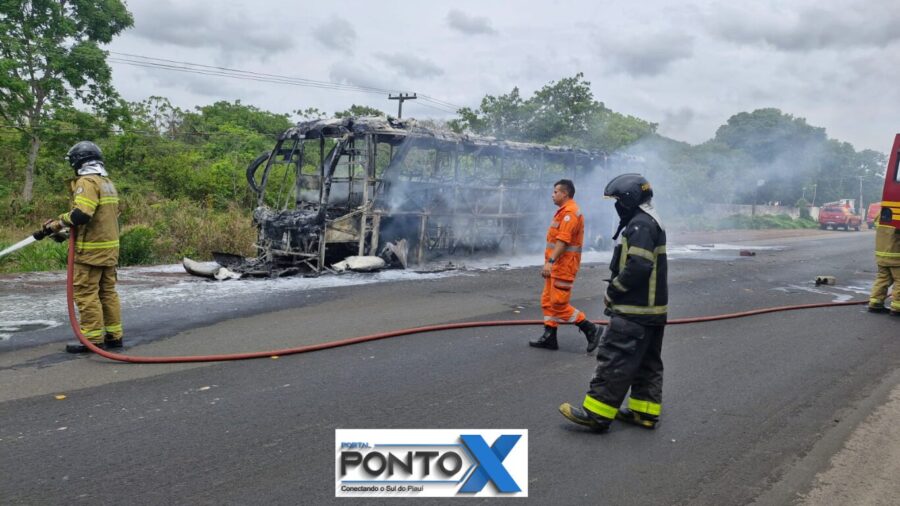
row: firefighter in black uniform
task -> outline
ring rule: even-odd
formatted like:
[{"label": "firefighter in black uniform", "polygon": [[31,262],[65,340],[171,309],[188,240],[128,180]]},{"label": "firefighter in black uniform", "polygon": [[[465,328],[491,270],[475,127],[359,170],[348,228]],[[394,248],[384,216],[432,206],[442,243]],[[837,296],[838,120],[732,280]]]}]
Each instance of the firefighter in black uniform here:
[{"label": "firefighter in black uniform", "polygon": [[[616,246],[610,266],[611,276],[604,301],[610,322],[601,339],[597,356],[598,364],[581,408],[564,402],[558,409],[568,420],[600,432],[606,432],[614,419],[651,429],[656,428],[661,411],[663,375],[661,352],[664,329],[667,319],[667,280],[666,235],[658,215],[650,202],[653,193],[648,181],[639,174],[622,174],[610,181],[604,192],[604,197],[616,199],[615,207],[620,219],[614,240],[621,234],[621,243]],[[630,387],[631,391],[627,406],[621,406]]]}]

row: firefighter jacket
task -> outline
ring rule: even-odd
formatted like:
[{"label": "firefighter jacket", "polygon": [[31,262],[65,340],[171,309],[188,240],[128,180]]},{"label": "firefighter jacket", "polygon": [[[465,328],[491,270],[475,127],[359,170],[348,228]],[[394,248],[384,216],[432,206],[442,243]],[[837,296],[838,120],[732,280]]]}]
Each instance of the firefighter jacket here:
[{"label": "firefighter jacket", "polygon": [[548,230],[546,238],[545,260],[547,260],[555,247],[557,240],[564,241],[567,245],[561,256],[557,258],[551,269],[551,277],[567,281],[574,281],[580,266],[584,232],[584,219],[579,207],[573,199],[569,199],[566,203],[559,207]]},{"label": "firefighter jacket", "polygon": [[[643,205],[630,219],[624,228],[619,244],[615,248],[610,266],[612,276],[606,292],[608,301],[607,308],[608,314],[620,316],[626,319],[643,325],[656,326],[665,325],[667,318],[667,304],[668,300],[667,275],[666,233],[655,218],[643,210]],[[647,207],[648,211],[653,212],[651,207]]]},{"label": "firefighter jacket", "polygon": [[900,267],[900,229],[877,223],[876,232],[875,251],[876,265],[884,267]]},{"label": "firefighter jacket", "polygon": [[[59,220],[67,226],[76,226],[75,249],[75,262],[96,266],[114,266],[118,264],[119,248],[118,205],[119,199],[115,187],[109,178],[95,174],[79,176],[70,182],[74,203],[72,210],[59,216]],[[80,224],[86,217],[88,222]]]}]

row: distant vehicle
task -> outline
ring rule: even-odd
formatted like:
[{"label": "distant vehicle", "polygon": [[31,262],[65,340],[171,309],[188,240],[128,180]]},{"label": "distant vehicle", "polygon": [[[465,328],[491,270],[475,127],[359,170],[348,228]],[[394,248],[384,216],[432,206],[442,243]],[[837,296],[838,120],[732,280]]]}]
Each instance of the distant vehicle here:
[{"label": "distant vehicle", "polygon": [[860,230],[862,221],[860,216],[853,213],[848,204],[839,202],[832,202],[824,205],[820,211],[818,221],[821,229],[827,229],[829,226],[836,230],[841,227],[845,231],[852,228],[856,231]]},{"label": "distant vehicle", "polygon": [[866,218],[867,227],[870,229],[874,229],[874,223],[876,219],[879,215],[881,210],[881,203],[871,203],[868,207]]}]

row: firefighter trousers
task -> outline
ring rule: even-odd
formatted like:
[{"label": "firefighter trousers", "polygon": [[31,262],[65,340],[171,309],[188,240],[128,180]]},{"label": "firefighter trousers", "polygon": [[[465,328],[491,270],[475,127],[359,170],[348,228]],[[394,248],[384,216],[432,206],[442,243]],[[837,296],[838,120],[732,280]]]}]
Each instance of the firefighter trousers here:
[{"label": "firefighter trousers", "polygon": [[550,276],[545,281],[541,299],[541,305],[543,313],[545,326],[556,327],[561,323],[571,323],[576,324],[584,321],[586,317],[584,313],[574,307],[570,303],[571,291],[575,280],[565,280]]},{"label": "firefighter trousers", "polygon": [[877,271],[870,297],[869,305],[873,307],[883,306],[888,290],[893,283],[894,286],[892,300],[890,307],[892,311],[900,312],[900,295],[897,291],[900,284],[900,266],[891,267],[885,266],[877,266]]},{"label": "firefighter trousers", "polygon": [[115,266],[94,266],[75,262],[73,274],[74,299],[79,313],[79,321],[82,334],[92,342],[97,343],[103,342],[104,336],[108,334],[110,339],[121,339],[123,335],[119,297],[116,291],[117,273]]},{"label": "firefighter trousers", "polygon": [[595,415],[609,420],[613,420],[630,387],[631,392],[628,407],[633,411],[648,415],[659,416],[661,412],[663,377],[663,366],[661,354],[664,326],[644,326],[614,315],[600,341],[597,357],[598,363],[584,402],[584,408]]}]

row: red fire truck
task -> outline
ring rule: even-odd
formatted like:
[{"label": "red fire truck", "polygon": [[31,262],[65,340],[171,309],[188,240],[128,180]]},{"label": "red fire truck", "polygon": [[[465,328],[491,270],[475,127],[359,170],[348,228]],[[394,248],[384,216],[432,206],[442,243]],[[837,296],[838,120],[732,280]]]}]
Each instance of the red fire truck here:
[{"label": "red fire truck", "polygon": [[897,167],[900,162],[900,134],[896,134],[892,149],[890,154],[885,177],[885,182],[882,197],[880,219],[880,224],[900,228],[900,168]]}]

